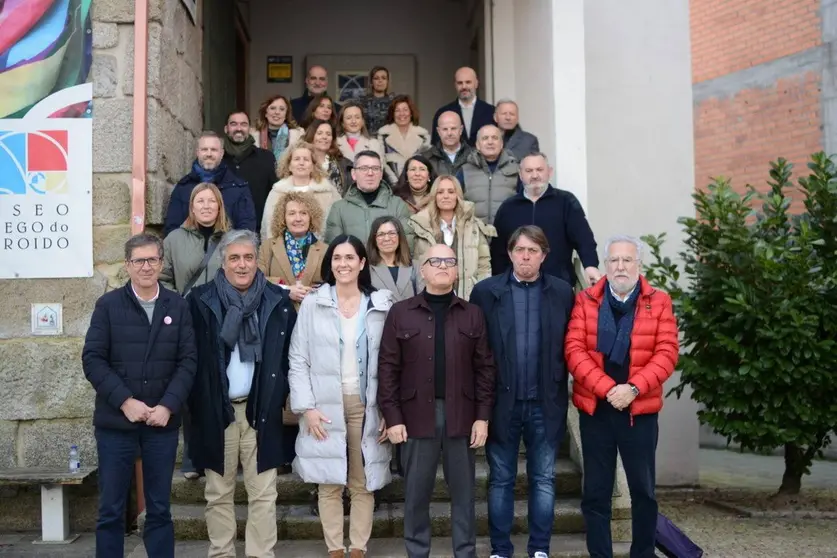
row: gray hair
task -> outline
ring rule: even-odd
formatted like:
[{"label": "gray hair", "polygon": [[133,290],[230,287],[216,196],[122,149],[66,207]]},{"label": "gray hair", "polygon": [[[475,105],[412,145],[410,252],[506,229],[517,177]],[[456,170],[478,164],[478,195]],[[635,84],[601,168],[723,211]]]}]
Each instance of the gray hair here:
[{"label": "gray hair", "polygon": [[164,247],[162,239],[155,235],[148,233],[140,233],[129,238],[124,244],[125,260],[127,261],[131,259],[134,249],[152,245],[157,247],[158,252],[161,259],[164,255]]},{"label": "gray hair", "polygon": [[[206,138],[213,138],[217,139],[221,141],[220,135],[216,132],[211,130],[204,130],[199,134],[198,140]],[[231,114],[236,114],[239,112],[246,114],[244,111],[239,111]]]},{"label": "gray hair", "polygon": [[510,98],[501,98],[500,100],[495,103],[495,111],[503,104],[513,104],[519,111],[519,107],[517,103],[517,102]]},{"label": "gray hair", "polygon": [[535,152],[531,152],[527,154],[525,154],[520,160],[521,165],[524,159],[531,157],[542,157],[549,166],[549,160],[548,156],[544,153],[539,151]]},{"label": "gray hair", "polygon": [[635,245],[637,252],[637,260],[641,262],[642,260],[644,249],[644,243],[638,238],[628,235],[616,235],[608,238],[605,244],[604,255],[606,258],[611,246],[615,243],[629,243]]},{"label": "gray hair", "polygon": [[258,252],[259,242],[258,234],[250,230],[236,230],[234,229],[227,232],[223,235],[219,243],[218,248],[222,260],[225,260],[226,252],[227,248],[233,244],[248,244],[252,245],[255,251]]}]

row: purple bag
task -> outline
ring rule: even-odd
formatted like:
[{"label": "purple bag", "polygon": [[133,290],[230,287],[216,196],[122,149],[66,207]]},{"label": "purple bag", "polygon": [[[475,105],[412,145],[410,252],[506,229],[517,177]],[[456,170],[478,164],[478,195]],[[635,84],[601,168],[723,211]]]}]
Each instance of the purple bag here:
[{"label": "purple bag", "polygon": [[658,514],[656,528],[656,548],[667,558],[702,558],[703,554],[703,550],[699,547],[690,539],[672,522],[662,514]]}]

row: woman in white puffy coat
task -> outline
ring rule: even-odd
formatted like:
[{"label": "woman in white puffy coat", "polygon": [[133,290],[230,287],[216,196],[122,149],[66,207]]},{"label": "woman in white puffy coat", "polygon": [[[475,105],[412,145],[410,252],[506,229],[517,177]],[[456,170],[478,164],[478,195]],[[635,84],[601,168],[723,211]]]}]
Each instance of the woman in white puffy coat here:
[{"label": "woman in white puffy coat", "polygon": [[329,554],[341,556],[344,551],[343,487],[348,486],[350,501],[350,556],[364,556],[371,533],[374,507],[374,492],[390,482],[390,447],[386,440],[386,427],[377,405],[378,355],[385,318],[392,304],[390,291],[374,291],[363,242],[351,235],[339,235],[330,245],[324,256],[322,274],[324,284],[303,300],[291,339],[289,377],[291,410],[301,416],[293,469],[305,482],[318,484],[319,515]]}]

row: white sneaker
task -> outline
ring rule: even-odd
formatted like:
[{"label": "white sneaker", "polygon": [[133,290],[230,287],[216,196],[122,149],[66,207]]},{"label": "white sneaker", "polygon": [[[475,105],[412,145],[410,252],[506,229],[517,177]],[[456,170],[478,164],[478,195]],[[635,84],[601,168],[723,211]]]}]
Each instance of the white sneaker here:
[{"label": "white sneaker", "polygon": [[499,555],[491,555],[490,558],[505,558]]},{"label": "white sneaker", "polygon": [[534,554],[533,558],[549,558],[548,554],[544,552],[539,551]]}]

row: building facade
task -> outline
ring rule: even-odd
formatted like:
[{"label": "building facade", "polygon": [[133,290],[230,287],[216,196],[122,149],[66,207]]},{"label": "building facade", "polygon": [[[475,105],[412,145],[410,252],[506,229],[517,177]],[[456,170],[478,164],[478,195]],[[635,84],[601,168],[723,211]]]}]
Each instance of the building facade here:
[{"label": "building facade", "polygon": [[[376,57],[406,69],[426,127],[437,107],[454,99],[453,72],[468,63],[478,69],[481,80],[480,96],[490,101],[509,96],[519,102],[522,127],[538,136],[556,171],[553,183],[576,194],[584,205],[601,246],[610,234],[669,233],[668,254],[675,255],[680,237],[676,217],[690,213],[695,173],[693,135],[689,5],[686,0],[647,0],[639,4],[615,0],[436,0],[376,0],[351,4],[330,0],[253,0],[237,5],[230,0],[198,1],[194,17],[185,0],[92,0],[93,159],[92,174],[93,277],[70,279],[0,279],[0,299],[5,302],[0,328],[0,467],[64,464],[70,444],[79,444],[84,463],[96,460],[91,421],[94,395],[81,370],[81,346],[96,298],[125,282],[122,245],[134,229],[160,227],[172,185],[191,167],[196,137],[204,127],[218,129],[232,107],[248,108],[252,116],[261,99],[274,92],[295,96],[302,92],[306,63],[325,59],[347,71],[364,71]],[[658,474],[661,484],[697,483],[698,426],[693,402],[669,398],[661,421]],[[31,303],[63,303],[63,335],[37,338],[30,331]],[[292,82],[269,83],[266,66],[271,56],[292,56]],[[147,49],[146,88],[134,85],[137,47]],[[134,122],[145,115],[146,130],[134,130]],[[147,25],[135,15],[147,6]]]}]

